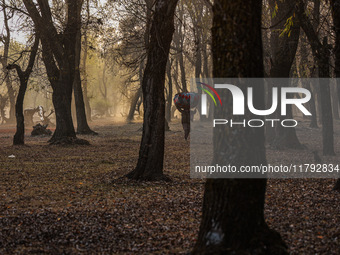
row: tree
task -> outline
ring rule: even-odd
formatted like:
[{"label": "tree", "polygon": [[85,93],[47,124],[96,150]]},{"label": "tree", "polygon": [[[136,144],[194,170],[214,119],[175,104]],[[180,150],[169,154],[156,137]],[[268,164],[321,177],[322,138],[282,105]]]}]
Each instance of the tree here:
[{"label": "tree", "polygon": [[[139,108],[138,102],[142,102],[142,84],[143,74],[145,67],[145,62],[150,36],[151,21],[153,10],[155,6],[155,0],[119,0],[114,2],[109,2],[106,4],[107,8],[112,8],[111,4],[116,5],[115,11],[119,12],[121,14],[117,17],[120,33],[115,33],[115,40],[108,40],[107,48],[112,48],[112,41],[119,42],[119,44],[114,45],[111,55],[111,59],[115,59],[120,64],[128,69],[129,73],[129,83],[126,85],[130,87],[130,90],[124,89],[130,92],[125,94],[130,96],[130,108],[126,120],[129,122],[133,121],[136,109]],[[117,9],[117,6],[124,6],[124,12],[121,12],[121,8]],[[135,82],[137,85],[134,90],[131,88]]]},{"label": "tree", "polygon": [[[304,1],[300,0],[297,4],[298,9],[297,10],[298,17],[300,21],[301,26],[306,35],[311,46],[313,55],[316,62],[318,66],[319,78],[329,78],[330,76],[329,66],[330,60],[330,48],[326,35],[321,42],[305,12],[305,5]],[[322,127],[323,147],[323,155],[335,155],[334,148],[333,118],[332,111],[331,101],[330,96],[330,88],[329,83],[327,79],[320,79],[319,82],[321,102]]]},{"label": "tree", "polygon": [[[296,53],[299,41],[300,31],[300,26],[297,18],[294,14],[295,1],[291,0],[281,1],[270,0],[269,3],[271,7],[272,27],[270,44],[271,48],[271,61],[272,65],[270,71],[270,78],[289,78],[292,66]],[[279,125],[275,127],[275,136],[272,144],[277,148],[290,148],[301,149],[302,147],[297,137],[295,127],[286,128]],[[281,104],[278,102],[279,107],[275,113],[276,115],[275,119],[283,119],[280,114]],[[288,118],[292,119],[292,109],[290,105],[287,109],[287,114]]]},{"label": "tree", "polygon": [[[338,0],[331,0],[330,2],[331,6],[333,22],[335,34],[335,45],[334,49],[335,63],[335,74],[336,78],[340,78],[340,1]],[[337,89],[338,101],[340,105],[340,83],[338,80]]]},{"label": "tree", "polygon": [[66,0],[66,22],[63,31],[58,31],[55,25],[51,10],[50,5],[48,0],[38,0],[39,11],[33,0],[23,0],[24,4],[30,16],[34,23],[35,29],[39,34],[41,39],[43,60],[46,68],[47,74],[53,90],[52,100],[54,105],[56,116],[56,129],[49,143],[71,143],[75,142],[86,143],[85,141],[77,139],[72,120],[71,109],[72,91],[75,78],[75,72],[77,60],[76,57],[76,48],[77,36],[80,30],[81,24],[81,9],[83,0]]},{"label": "tree", "polygon": [[[80,68],[81,54],[81,31],[79,28],[77,31],[75,49],[76,47],[75,54],[75,74],[73,86],[74,86],[74,94],[76,109],[77,129],[77,133],[82,134],[90,134],[97,135],[97,133],[91,130],[88,124],[87,119],[85,108],[82,85]],[[81,6],[77,8],[81,8]],[[85,66],[86,68],[86,63]]]},{"label": "tree", "polygon": [[[332,13],[334,27],[335,33],[335,47],[334,51],[335,59],[335,75],[337,79],[337,89],[338,101],[340,105],[340,79],[339,81],[340,75],[340,0],[332,0],[330,1],[331,5]],[[340,178],[339,178],[334,188],[336,190],[340,190]]]},{"label": "tree", "polygon": [[[183,30],[184,28],[181,22],[178,23],[180,24],[176,24],[174,36],[173,41],[174,45],[178,51],[177,58],[177,62],[175,62],[179,65],[180,71],[181,77],[180,75],[181,85],[181,92],[188,92],[186,77],[185,61],[184,60],[185,49],[184,45],[185,35]],[[184,7],[183,5],[179,5],[179,15],[180,21],[184,22]]]},{"label": "tree", "polygon": [[[13,123],[15,116],[15,91],[12,85],[11,78],[10,80],[10,75],[7,69],[9,57],[9,53],[11,41],[11,31],[9,25],[9,21],[13,16],[8,12],[7,7],[4,0],[2,0],[2,3],[1,3],[4,20],[4,24],[6,33],[6,35],[0,36],[0,41],[2,41],[4,45],[4,49],[3,56],[0,56],[0,62],[2,65],[3,73],[5,73],[5,83],[7,88],[9,103],[9,118],[6,120]],[[5,120],[5,116],[3,114],[3,120]]]},{"label": "tree", "polygon": [[[268,227],[264,219],[264,208],[266,185],[266,179],[208,179],[206,183],[203,205],[203,214],[197,242],[192,253],[197,254],[288,254],[286,247],[279,234]],[[213,10],[212,44],[213,58],[213,77],[264,77],[261,29],[261,19],[262,1],[258,0],[245,1],[237,0],[215,0]],[[265,165],[266,161],[263,128],[237,127],[232,128],[226,125],[214,130],[214,162],[224,166],[230,164],[238,167],[245,165]],[[222,98],[228,104],[215,109],[215,114],[220,113],[227,118],[232,117],[236,121],[241,118],[235,116],[231,117],[232,107],[231,93],[223,93]],[[257,108],[264,109],[264,86],[258,86],[254,98]],[[253,117],[249,111],[241,119]],[[246,90],[247,86],[241,86],[242,91]]]},{"label": "tree", "polygon": [[2,96],[0,93],[0,110],[1,124],[5,123],[8,120],[5,115],[5,108],[7,104],[8,100],[8,96]]},{"label": "tree", "polygon": [[[308,58],[307,43],[308,45],[307,39],[305,35],[301,35],[300,40],[300,62],[299,69],[298,73],[300,78],[305,78],[309,72],[310,68],[308,64]],[[311,115],[310,127],[315,128],[319,127],[318,126],[317,121],[317,115],[315,99],[314,84],[306,83],[306,87],[311,93],[311,99],[309,103],[309,106],[311,111],[312,117]]]},{"label": "tree", "polygon": [[164,150],[165,128],[165,100],[164,96],[165,78],[166,67],[168,59],[170,47],[174,30],[174,14],[178,0],[156,0],[155,7],[150,34],[150,40],[148,46],[147,62],[143,76],[142,87],[143,94],[144,116],[142,140],[140,146],[138,163],[135,169],[126,176],[129,178],[147,180],[155,180],[164,179],[163,170]]},{"label": "tree", "polygon": [[21,67],[17,64],[13,63],[8,65],[6,69],[15,69],[19,78],[20,84],[19,92],[18,93],[15,107],[16,109],[16,113],[17,129],[13,139],[13,145],[23,145],[24,143],[25,126],[24,121],[23,104],[29,78],[32,72],[39,45],[39,37],[40,36],[36,35],[33,47],[32,47],[27,68],[23,71]]},{"label": "tree", "polygon": [[168,88],[166,91],[166,108],[165,115],[166,121],[171,122],[171,117],[172,119],[171,113],[171,109],[173,97],[173,88],[172,73],[171,71],[172,67],[173,59],[169,58],[167,65],[166,73],[167,75]]},{"label": "tree", "polygon": [[88,46],[88,31],[90,19],[90,1],[86,0],[86,13],[87,15],[85,24],[84,29],[84,45],[83,56],[82,65],[83,83],[82,81],[83,89],[83,94],[84,98],[83,98],[85,105],[86,116],[89,121],[93,120],[92,119],[91,113],[91,109],[88,96],[88,86],[87,69],[86,71],[87,66]]}]

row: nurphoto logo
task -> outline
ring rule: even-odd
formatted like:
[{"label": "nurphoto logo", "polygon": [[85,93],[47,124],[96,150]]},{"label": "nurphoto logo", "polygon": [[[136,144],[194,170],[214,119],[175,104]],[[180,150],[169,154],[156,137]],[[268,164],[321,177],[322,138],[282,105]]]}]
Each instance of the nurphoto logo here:
[{"label": "nurphoto logo", "polygon": [[[308,116],[312,115],[304,105],[310,101],[311,97],[311,93],[308,89],[297,87],[280,87],[282,88],[274,87],[272,89],[272,102],[269,109],[255,109],[253,101],[254,95],[253,91],[257,88],[249,87],[247,89],[247,95],[245,96],[242,90],[238,86],[230,84],[215,84],[212,86],[204,83],[198,82],[196,83],[207,88],[197,87],[208,94],[201,94],[201,115],[207,115],[208,104],[207,95],[211,97],[216,107],[218,105],[213,94],[208,89],[212,91],[218,99],[222,108],[223,106],[222,101],[220,96],[215,89],[226,89],[230,91],[232,95],[233,105],[233,115],[238,116],[245,115],[245,101],[247,101],[248,110],[253,114],[259,116],[268,116],[272,114],[277,110],[280,98],[280,104],[281,116],[287,116],[287,105],[294,105],[301,111],[303,115]],[[254,127],[263,127],[266,122],[270,122],[273,128],[276,122],[280,122],[283,127],[294,127],[298,124],[296,120],[292,119],[264,119],[266,120],[258,119],[253,119],[240,121],[236,122],[231,119],[213,119],[213,126],[230,124],[230,126],[239,125]],[[299,94],[298,98],[293,98],[293,94]]]}]

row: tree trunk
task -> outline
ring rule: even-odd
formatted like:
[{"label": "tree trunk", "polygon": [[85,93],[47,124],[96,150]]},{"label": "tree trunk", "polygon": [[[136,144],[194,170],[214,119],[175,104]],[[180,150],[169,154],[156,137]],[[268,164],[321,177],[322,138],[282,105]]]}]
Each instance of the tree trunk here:
[{"label": "tree trunk", "polygon": [[[329,68],[330,58],[330,48],[327,41],[327,37],[324,37],[323,42],[321,43],[310,21],[305,13],[305,6],[304,2],[300,0],[297,5],[298,6],[297,13],[302,27],[307,37],[312,49],[313,54],[315,61],[318,65],[319,78],[330,78]],[[328,79],[320,79],[319,82],[321,105],[322,126],[323,148],[323,155],[335,155],[334,148],[333,118],[332,111],[329,82]]]},{"label": "tree trunk", "polygon": [[[331,5],[332,15],[334,28],[335,34],[335,45],[334,49],[335,61],[335,74],[336,78],[340,78],[340,0],[332,0],[330,1]],[[338,89],[339,105],[340,103],[340,85],[339,82],[337,87]]]},{"label": "tree trunk", "polygon": [[137,104],[139,99],[142,95],[142,87],[139,87],[137,91],[133,97],[131,101],[129,113],[127,117],[127,122],[130,122],[134,120],[134,116],[136,109]]},{"label": "tree trunk", "polygon": [[[320,79],[319,81],[321,102],[322,120],[322,126],[323,148],[323,155],[335,155],[334,148],[334,142],[333,121],[332,108],[331,104],[330,89],[329,79]],[[323,44],[322,51],[318,60],[319,66],[319,78],[330,78],[329,67],[330,55],[329,50],[327,46],[327,40],[326,36]]]},{"label": "tree trunk", "polygon": [[0,94],[0,110],[1,124],[4,124],[7,120],[5,113],[5,108],[7,104],[8,97],[5,97]]},{"label": "tree trunk", "polygon": [[173,93],[172,74],[171,70],[173,61],[169,59],[168,62],[166,72],[167,72],[168,84],[168,88],[166,108],[165,117],[167,121],[167,122],[171,122],[171,111],[172,101]]},{"label": "tree trunk", "polygon": [[16,64],[9,65],[8,64],[7,69],[16,69],[20,82],[20,86],[17,98],[15,108],[16,106],[16,115],[17,127],[16,132],[13,139],[13,145],[23,145],[24,143],[25,128],[24,121],[23,105],[29,77],[32,72],[39,44],[39,37],[36,35],[34,44],[30,53],[28,65],[25,71],[22,71],[22,70],[20,66]]},{"label": "tree trunk", "polygon": [[[184,60],[184,44],[183,40],[184,40],[183,30],[182,23],[178,25],[175,31],[174,40],[174,42],[178,51],[176,64],[180,65],[179,66],[180,72],[181,89],[180,93],[181,92],[188,92],[187,85],[186,76],[186,72]],[[184,13],[183,9],[180,9],[180,17],[184,19]]]},{"label": "tree trunk", "polygon": [[92,120],[92,112],[88,95],[88,86],[87,75],[86,71],[84,71],[83,86],[83,92],[85,108],[87,118],[90,123]]},{"label": "tree trunk", "polygon": [[138,163],[135,169],[126,176],[133,179],[150,180],[155,180],[164,179],[163,170],[164,150],[165,104],[164,91],[166,66],[168,59],[170,47],[174,30],[174,14],[178,0],[156,0],[155,9],[150,35],[150,43],[148,49],[148,56],[142,84],[144,112],[143,133],[140,147]]},{"label": "tree trunk", "polygon": [[72,84],[73,82],[69,80],[68,82],[63,79],[57,83],[55,83],[53,91],[52,100],[55,109],[56,119],[56,128],[54,133],[51,139],[50,138],[50,143],[66,143],[70,142],[75,139],[76,139],[76,135],[75,130],[73,124],[71,109],[72,93]]},{"label": "tree trunk", "polygon": [[136,108],[138,101],[142,95],[142,85],[143,75],[144,67],[144,63],[143,60],[140,64],[139,70],[139,74],[140,86],[138,89],[136,93],[133,97],[131,101],[130,108],[127,118],[127,122],[130,122],[134,120],[134,114],[136,110]]},{"label": "tree trunk", "polygon": [[70,143],[77,142],[77,140],[72,118],[71,108],[72,96],[72,91],[74,79],[75,69],[75,63],[69,63],[68,54],[64,56],[64,61],[62,61],[63,66],[60,66],[60,70],[56,68],[53,56],[49,53],[48,44],[45,37],[41,37],[42,47],[42,51],[43,59],[50,81],[53,91],[52,97],[52,101],[54,106],[56,118],[56,128],[52,138],[48,141],[52,144],[66,143],[66,144]]},{"label": "tree trunk", "polygon": [[[297,18],[292,18],[293,25],[290,29],[289,36],[288,32],[281,36],[282,31],[285,27],[286,21],[285,17],[289,11],[293,15],[295,2],[291,0],[282,2],[271,0],[270,3],[273,9],[276,3],[278,6],[278,12],[276,15],[272,15],[272,25],[277,24],[271,32],[271,38],[272,66],[270,70],[270,78],[289,78],[293,62],[294,61],[298,45],[300,33],[300,26]],[[275,148],[280,149],[290,148],[299,149],[303,149],[297,137],[295,127],[288,128],[277,125],[275,128],[275,135],[273,141],[269,141]],[[282,120],[281,111],[281,105],[279,101],[277,110],[274,114],[276,119]],[[292,108],[288,106],[287,111],[288,118],[292,118]],[[268,125],[267,129],[272,129]],[[279,85],[279,92],[281,89]]]},{"label": "tree trunk", "polygon": [[337,120],[339,120],[339,106],[337,94],[337,87],[335,83],[335,85],[331,84],[330,88],[331,92],[331,99],[332,99],[331,101],[333,114],[333,118]]},{"label": "tree trunk", "polygon": [[17,127],[16,132],[13,139],[13,145],[23,145],[24,143],[25,128],[24,121],[23,107],[24,97],[26,92],[27,86],[27,81],[23,80],[20,77],[20,86],[17,98],[16,105],[16,115]]},{"label": "tree trunk", "polygon": [[23,0],[25,6],[34,23],[36,30],[41,38],[43,59],[50,82],[52,86],[53,92],[52,100],[55,108],[56,120],[56,129],[50,141],[51,144],[62,143],[73,143],[88,144],[87,141],[77,139],[72,120],[71,108],[72,92],[75,74],[76,61],[76,47],[77,35],[81,28],[81,12],[83,0],[66,0],[65,3],[67,16],[62,33],[58,32],[53,21],[52,12],[48,1],[38,1],[39,11],[36,5],[32,0]]},{"label": "tree trunk", "polygon": [[[266,185],[266,179],[208,179],[206,183],[203,205],[203,214],[197,242],[192,253],[199,254],[288,254],[286,247],[279,234],[269,229],[264,219],[264,208]],[[213,9],[214,15],[212,32],[213,46],[212,44],[214,77],[264,77],[261,30],[261,18],[262,0],[252,0],[245,2],[241,0],[215,0]],[[244,165],[266,165],[266,159],[264,141],[264,128],[232,127],[224,126],[214,130],[214,163],[221,165],[231,164],[237,167]],[[240,116],[232,116],[232,97],[230,93],[222,93],[222,99],[227,105],[215,109],[215,114],[222,114],[227,118],[239,120]],[[263,110],[264,104],[264,88],[257,87],[254,99],[257,106]],[[253,118],[252,114],[248,111],[242,118]],[[246,91],[246,86],[241,86],[242,91]]]},{"label": "tree trunk", "polygon": [[[130,105],[130,109],[127,117],[127,121],[128,123],[134,120],[134,114],[136,110],[139,99],[141,99],[142,95],[142,86],[143,74],[145,66],[144,60],[142,60],[139,64],[139,78],[140,86],[137,91],[135,95],[133,97]],[[144,34],[144,45],[145,49],[149,49],[150,35],[150,31],[152,16],[152,12],[154,1],[155,0],[147,0],[145,1],[146,5],[145,13],[146,17],[146,22]],[[141,102],[138,106],[138,113],[139,111]]]},{"label": "tree trunk", "polygon": [[[319,125],[322,125],[322,116],[321,101],[320,90],[320,86],[317,84],[311,84],[311,87],[314,93],[315,100],[316,104],[316,107],[318,115],[318,121]],[[315,74],[313,78],[317,78],[318,76],[318,74]]]},{"label": "tree trunk", "polygon": [[202,71],[202,56],[201,49],[200,36],[199,31],[197,31],[195,32],[199,35],[196,35],[195,42],[195,76],[196,79],[200,79]]},{"label": "tree trunk", "polygon": [[[307,40],[306,36],[303,34],[299,36],[301,41],[300,46],[300,52],[301,56],[300,60],[299,77],[304,78],[306,78],[309,69],[308,62],[308,55],[307,48],[306,46],[308,41]],[[309,107],[311,111],[312,117],[311,115],[310,127],[313,128],[317,128],[318,126],[317,121],[316,100],[316,96],[312,87],[310,83],[306,83],[306,89],[308,89],[311,93],[311,99],[309,102]],[[302,33],[302,31],[299,32]]]},{"label": "tree trunk", "polygon": [[76,109],[77,129],[77,133],[80,134],[88,134],[97,135],[97,133],[91,130],[87,122],[87,118],[85,110],[85,106],[84,102],[81,78],[80,70],[81,48],[81,30],[77,31],[76,40],[75,70],[74,83],[73,81],[74,91],[74,96]]},{"label": "tree trunk", "polygon": [[186,78],[186,74],[184,62],[184,53],[180,53],[179,56],[179,63],[181,74],[181,80],[183,92],[188,92]]},{"label": "tree trunk", "polygon": [[92,120],[92,115],[91,108],[88,95],[88,88],[87,69],[87,65],[88,45],[88,39],[87,35],[88,25],[90,21],[90,7],[89,0],[86,0],[86,5],[87,21],[84,30],[84,42],[83,59],[82,63],[83,83],[82,81],[83,89],[83,97],[85,105],[86,116],[88,121],[91,122]]},{"label": "tree trunk", "polygon": [[[340,55],[340,0],[331,0],[330,2],[331,4],[332,14],[335,33],[335,46],[334,50],[335,60],[335,75],[337,79],[337,91],[339,106],[340,106]],[[340,191],[340,178],[339,178],[334,188],[334,190],[336,190]]]},{"label": "tree trunk", "polygon": [[307,88],[311,93],[311,98],[310,103],[309,101],[312,116],[311,117],[310,127],[313,128],[318,128],[317,119],[317,114],[315,100],[316,100],[314,91],[312,89],[310,84],[308,82],[307,87]]},{"label": "tree trunk", "polygon": [[202,49],[203,65],[203,78],[205,79],[210,78],[209,68],[209,64],[208,49],[208,44],[204,44],[206,45],[202,45]]},{"label": "tree trunk", "polygon": [[[210,78],[211,77],[209,69],[209,65],[208,48],[208,44],[204,44],[203,46],[202,44],[203,69],[203,74],[202,72],[203,78],[203,82],[206,83],[207,83],[208,78]],[[211,121],[213,120],[214,112],[214,107],[213,107],[209,104],[211,103],[209,100],[208,113],[207,120]],[[200,112],[200,103],[199,101],[199,106],[195,108],[199,110]],[[203,91],[199,90],[199,94],[200,93]],[[205,120],[204,117],[203,120]]]},{"label": "tree trunk", "polygon": [[13,88],[12,83],[9,76],[7,76],[6,79],[6,86],[8,90],[9,102],[10,103],[9,116],[8,122],[11,123],[13,123],[15,119],[15,107],[16,103],[15,96],[15,92]]},{"label": "tree trunk", "polygon": [[[0,56],[0,62],[2,65],[3,72],[5,75],[5,82],[7,89],[8,96],[9,102],[9,118],[5,121],[10,123],[14,122],[15,118],[15,90],[13,89],[12,82],[10,78],[10,74],[8,70],[6,69],[8,64],[9,56],[9,51],[11,40],[11,32],[9,26],[9,18],[6,7],[5,8],[5,3],[6,2],[2,1],[3,5],[2,7],[4,22],[6,33],[6,37],[4,34],[3,37],[4,46],[3,51],[3,56]],[[2,118],[5,118],[4,114]]]},{"label": "tree trunk", "polygon": [[333,189],[337,191],[340,191],[340,178],[339,178],[336,183]]},{"label": "tree trunk", "polygon": [[179,82],[179,63],[178,58],[175,58],[174,70],[173,75],[173,80],[175,85],[176,91],[176,93],[180,93],[184,91],[183,90],[180,85]]}]

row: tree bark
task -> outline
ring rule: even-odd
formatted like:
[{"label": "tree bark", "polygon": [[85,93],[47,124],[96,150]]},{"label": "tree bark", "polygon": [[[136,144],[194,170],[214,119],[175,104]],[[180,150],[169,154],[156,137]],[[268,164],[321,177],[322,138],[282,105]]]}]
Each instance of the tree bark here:
[{"label": "tree bark", "polygon": [[126,176],[129,178],[143,180],[155,180],[164,179],[163,171],[165,127],[165,101],[164,94],[166,66],[169,54],[170,46],[174,30],[174,14],[178,0],[156,0],[155,9],[150,34],[150,41],[148,49],[148,55],[146,67],[144,73],[142,85],[144,112],[143,133],[140,147],[138,163],[135,169]]},{"label": "tree bark", "polygon": [[[288,254],[286,247],[279,234],[269,229],[264,219],[264,208],[266,185],[266,179],[208,179],[206,183],[203,205],[203,214],[197,242],[191,254]],[[214,15],[212,32],[213,70],[214,77],[264,77],[261,30],[261,18],[262,0],[251,0],[246,2],[241,0],[215,0],[213,10]],[[239,127],[231,127],[227,126],[214,129],[214,163],[221,165],[233,165],[239,168],[242,165],[255,165],[266,164],[266,160],[263,128]],[[232,97],[230,93],[222,93],[222,101],[228,103],[221,108],[215,108],[215,114],[222,114],[227,118],[231,117],[237,121],[242,118],[250,118],[254,117],[248,110],[245,116],[232,116]],[[254,97],[257,108],[264,109],[264,88],[259,86]],[[244,91],[248,90],[246,86],[239,86]]]}]

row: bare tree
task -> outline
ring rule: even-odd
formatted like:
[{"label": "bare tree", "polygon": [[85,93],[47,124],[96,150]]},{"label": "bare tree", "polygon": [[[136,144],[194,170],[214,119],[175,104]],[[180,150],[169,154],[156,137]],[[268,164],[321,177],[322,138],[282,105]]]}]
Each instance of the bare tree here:
[{"label": "bare tree", "polygon": [[48,0],[38,0],[39,11],[33,0],[23,0],[25,6],[34,23],[35,29],[39,34],[41,39],[43,60],[47,71],[47,74],[53,90],[52,100],[54,105],[56,116],[56,129],[50,141],[52,143],[71,143],[75,142],[86,143],[85,141],[77,139],[72,120],[71,110],[72,90],[75,78],[76,60],[76,48],[77,36],[81,27],[81,9],[83,0],[67,0],[66,3],[67,10],[65,11],[66,15],[66,23],[62,31],[58,31],[54,23],[51,10],[50,5]]},{"label": "bare tree", "polygon": [[24,144],[25,125],[24,122],[23,104],[29,78],[32,72],[39,45],[39,40],[40,40],[38,35],[36,35],[33,47],[32,47],[27,67],[24,71],[18,64],[14,63],[8,65],[6,69],[15,69],[19,78],[20,82],[20,86],[16,102],[16,111],[17,129],[13,139],[13,145],[20,145]]},{"label": "bare tree", "polygon": [[138,163],[135,169],[126,176],[133,179],[152,180],[164,179],[163,171],[165,127],[165,104],[164,91],[166,67],[171,43],[174,30],[174,14],[178,0],[157,0],[155,6],[150,34],[150,40],[148,48],[147,61],[146,67],[144,73],[142,85],[144,112],[143,133],[140,147]]},{"label": "bare tree", "polygon": [[[319,78],[329,78],[330,76],[329,66],[330,60],[330,47],[326,35],[321,42],[311,22],[307,16],[305,12],[305,4],[303,0],[299,0],[297,4],[298,9],[297,10],[298,17],[300,21],[301,26],[306,35],[311,46],[313,55],[316,62],[318,66]],[[323,148],[323,155],[335,155],[334,148],[333,118],[332,111],[330,92],[330,88],[329,83],[327,79],[320,79],[319,83],[320,91],[321,104],[322,124]]]},{"label": "bare tree", "polygon": [[[9,72],[8,72],[7,68],[9,60],[9,54],[11,39],[11,31],[9,25],[9,21],[13,16],[13,11],[12,14],[8,11],[7,5],[5,4],[5,0],[2,0],[1,5],[3,14],[5,30],[6,31],[6,35],[0,36],[0,40],[4,45],[4,49],[2,57],[0,54],[0,62],[2,65],[3,72],[5,75],[5,83],[7,88],[9,104],[9,117],[6,121],[13,122],[14,122],[15,116],[15,91],[13,87]],[[3,114],[3,119],[4,121],[5,117]]]},{"label": "bare tree", "polygon": [[84,33],[83,38],[84,36],[84,43],[83,41],[84,46],[82,64],[82,70],[81,68],[83,78],[82,82],[83,88],[83,99],[84,101],[86,114],[87,120],[91,121],[92,119],[91,112],[91,108],[88,95],[88,85],[87,68],[86,70],[87,66],[88,46],[89,48],[88,41],[88,30],[90,19],[90,1],[86,0],[86,21],[84,27],[83,26]]}]

